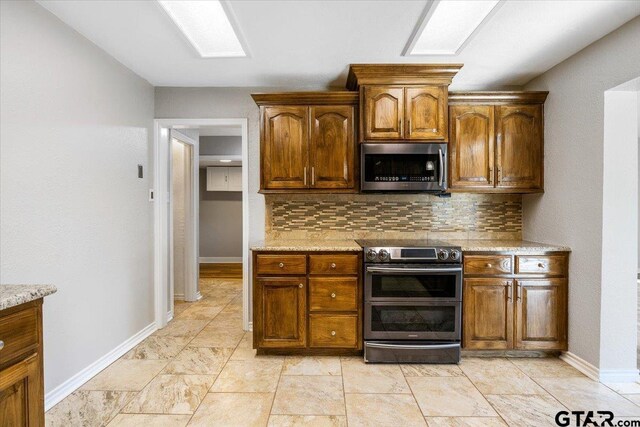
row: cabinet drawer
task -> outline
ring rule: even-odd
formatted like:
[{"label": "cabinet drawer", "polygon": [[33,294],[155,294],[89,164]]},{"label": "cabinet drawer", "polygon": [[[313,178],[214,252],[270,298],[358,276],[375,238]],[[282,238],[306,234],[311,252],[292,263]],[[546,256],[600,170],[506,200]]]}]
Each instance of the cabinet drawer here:
[{"label": "cabinet drawer", "polygon": [[522,274],[535,273],[553,275],[566,275],[565,265],[566,265],[565,261],[566,257],[563,255],[552,255],[550,256],[516,256],[516,274]]},{"label": "cabinet drawer", "polygon": [[306,255],[290,255],[276,254],[270,255],[265,254],[256,256],[256,271],[258,275],[265,274],[306,274]]},{"label": "cabinet drawer", "polygon": [[309,255],[309,266],[310,274],[358,274],[358,254],[331,254],[329,255]]},{"label": "cabinet drawer", "polygon": [[464,255],[464,274],[479,275],[487,275],[512,274],[512,260],[511,256],[495,255]]},{"label": "cabinet drawer", "polygon": [[319,277],[309,279],[309,285],[310,289],[309,293],[310,301],[309,306],[311,311],[356,311],[358,306],[358,300],[357,296],[358,292],[358,281],[357,277]]},{"label": "cabinet drawer", "polygon": [[323,315],[311,314],[309,318],[310,328],[310,347],[352,348],[358,348],[357,318],[357,314],[349,315]]},{"label": "cabinet drawer", "polygon": [[36,307],[32,307],[0,318],[0,338],[4,343],[4,347],[0,352],[0,365],[8,361],[17,356],[37,348],[38,342],[38,311]]}]

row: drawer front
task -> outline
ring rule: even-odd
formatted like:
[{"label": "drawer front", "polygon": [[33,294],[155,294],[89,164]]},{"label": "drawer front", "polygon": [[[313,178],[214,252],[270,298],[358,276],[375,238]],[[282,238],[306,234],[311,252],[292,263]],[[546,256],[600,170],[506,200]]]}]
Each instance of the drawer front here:
[{"label": "drawer front", "polygon": [[276,274],[281,275],[294,274],[298,275],[302,274],[306,274],[306,255],[261,254],[256,256],[256,271],[258,275],[265,274]]},{"label": "drawer front", "polygon": [[495,255],[464,255],[464,274],[479,275],[489,275],[512,274],[512,260],[511,256]]},{"label": "drawer front", "polygon": [[551,255],[549,256],[516,256],[516,274],[525,274],[534,273],[552,275],[565,275],[566,257],[562,255]]},{"label": "drawer front", "polygon": [[309,318],[310,328],[310,347],[350,348],[358,348],[358,336],[357,329],[358,319],[356,314],[350,315],[323,315],[311,314]]},{"label": "drawer front", "polygon": [[37,308],[33,307],[9,315],[0,319],[0,340],[4,342],[4,347],[0,352],[0,365],[19,355],[37,347],[38,343],[38,312]]},{"label": "drawer front", "polygon": [[325,277],[319,278],[309,278],[309,292],[310,301],[309,306],[311,311],[356,311],[358,306],[358,281],[357,277]]},{"label": "drawer front", "polygon": [[359,265],[357,254],[332,254],[328,255],[309,255],[309,266],[310,274],[348,274],[353,275],[358,274]]}]

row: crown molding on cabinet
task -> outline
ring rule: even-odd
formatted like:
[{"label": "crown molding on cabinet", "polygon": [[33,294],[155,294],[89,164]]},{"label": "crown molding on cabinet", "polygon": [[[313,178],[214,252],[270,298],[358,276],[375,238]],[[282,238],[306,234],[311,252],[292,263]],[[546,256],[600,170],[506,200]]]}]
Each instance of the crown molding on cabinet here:
[{"label": "crown molding on cabinet", "polygon": [[545,101],[549,92],[545,91],[466,91],[462,92],[449,92],[448,99],[449,105],[464,104],[481,104],[486,105],[515,104],[543,104]]},{"label": "crown molding on cabinet", "polygon": [[359,93],[354,91],[318,91],[316,92],[289,92],[267,93],[262,93],[250,94],[258,106],[266,105],[353,105],[357,105],[359,101]]},{"label": "crown molding on cabinet", "polygon": [[463,64],[351,64],[348,75],[346,87],[350,90],[358,90],[361,85],[365,85],[382,84],[386,85],[395,84],[401,85],[424,84],[440,84],[447,85],[451,84],[453,78],[458,72],[462,68]]}]

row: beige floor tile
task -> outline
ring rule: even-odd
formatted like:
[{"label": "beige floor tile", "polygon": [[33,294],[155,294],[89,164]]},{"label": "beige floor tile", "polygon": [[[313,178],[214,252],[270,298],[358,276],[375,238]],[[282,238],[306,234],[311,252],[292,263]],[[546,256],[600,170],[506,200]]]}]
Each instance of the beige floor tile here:
[{"label": "beige floor tile", "polygon": [[58,427],[81,426],[86,427],[99,426],[103,426],[107,424],[129,400],[135,396],[135,392],[117,391],[100,391],[78,390],[67,397],[48,411],[45,415],[45,424],[49,427]]},{"label": "beige floor tile", "polygon": [[[505,427],[507,426],[501,418],[497,417],[426,417],[427,425],[430,427]],[[525,425],[521,425],[520,427],[525,427]]]},{"label": "beige floor tile", "polygon": [[172,415],[138,414],[118,414],[108,425],[108,427],[138,427],[142,426],[159,427],[185,427],[191,418],[191,415]]},{"label": "beige floor tile", "polygon": [[398,426],[409,427],[413,426],[420,427],[427,426],[421,412],[412,394],[345,394],[348,423],[350,427],[360,426],[365,427],[384,426]]},{"label": "beige floor tile", "polygon": [[273,393],[208,393],[197,410],[188,426],[198,426],[207,427],[211,426],[240,427],[260,426],[261,427],[266,425],[269,417],[269,413],[273,399]]},{"label": "beige floor tile", "polygon": [[612,411],[617,416],[640,416],[640,407],[632,403],[628,400],[613,391],[604,385],[586,378],[562,378],[556,379],[548,378],[536,379],[540,385],[570,410],[600,409]]},{"label": "beige floor tile", "polygon": [[173,309],[174,318],[178,316],[187,309],[191,307],[194,303],[187,303],[183,302],[177,303],[179,302],[174,302],[174,311]]},{"label": "beige floor tile", "polygon": [[206,320],[174,319],[167,324],[164,328],[159,330],[154,333],[154,336],[170,336],[172,337],[177,336],[194,337],[210,322]]},{"label": "beige floor tile", "polygon": [[367,364],[360,358],[342,358],[342,368],[345,391],[347,393],[411,393],[401,369],[399,365],[385,364]]},{"label": "beige floor tile", "polygon": [[603,383],[608,387],[614,391],[620,394],[640,394],[640,384],[636,382],[630,383]]},{"label": "beige floor tile", "polygon": [[285,358],[282,375],[341,375],[341,365],[339,357],[325,356],[290,356]]},{"label": "beige floor tile", "polygon": [[[565,407],[550,395],[489,395],[485,396],[498,412],[510,425],[519,426],[537,426],[542,427],[546,426],[553,427],[557,426],[555,419],[555,415],[560,411],[566,410]],[[595,408],[584,408],[589,410]]]},{"label": "beige floor tile", "polygon": [[422,412],[426,416],[458,417],[465,416],[498,416],[491,406],[471,382],[467,378],[461,377],[408,377],[407,380]]},{"label": "beige floor tile", "polygon": [[215,305],[210,306],[202,305],[197,304],[182,311],[181,313],[174,317],[177,320],[212,320],[222,311],[223,307]]},{"label": "beige floor tile", "polygon": [[544,390],[507,359],[503,358],[495,358],[491,359],[479,358],[467,358],[461,362],[460,367],[467,376],[478,388],[484,394],[545,394]]},{"label": "beige floor tile", "polygon": [[188,344],[191,339],[190,337],[161,337],[152,335],[139,344],[122,357],[125,359],[170,359],[174,357]]},{"label": "beige floor tile", "polygon": [[268,427],[296,427],[300,426],[311,427],[347,427],[347,420],[345,416],[328,416],[306,415],[271,415],[269,418]]},{"label": "beige floor tile", "polygon": [[147,360],[125,359],[119,359],[83,385],[80,389],[89,390],[109,390],[138,391],[143,389],[167,364],[167,360]]},{"label": "beige floor tile", "polygon": [[191,346],[208,347],[231,348],[236,347],[242,338],[244,333],[240,327],[232,329],[221,328],[219,325],[209,325],[200,332],[190,343]]},{"label": "beige floor tile", "polygon": [[341,378],[336,376],[283,376],[278,386],[271,414],[298,415],[345,415],[345,408],[343,387]]},{"label": "beige floor tile", "polygon": [[196,347],[190,346],[186,346],[173,360],[169,362],[163,372],[165,374],[198,374],[217,375],[222,369],[234,350],[230,348]]},{"label": "beige floor tile", "polygon": [[403,364],[401,367],[403,374],[407,377],[413,376],[418,377],[451,377],[464,376],[464,374],[458,365],[448,364],[441,365],[433,364]]},{"label": "beige floor tile", "polygon": [[252,360],[250,361],[229,361],[219,375],[211,389],[212,392],[275,392],[278,384],[283,362],[282,360]]},{"label": "beige floor tile", "polygon": [[136,396],[122,411],[124,413],[144,413],[167,414],[192,414],[198,406],[212,384],[215,377],[206,375],[159,375]]},{"label": "beige floor tile", "polygon": [[255,350],[252,347],[252,332],[246,332],[230,358],[230,360],[254,360],[252,359],[261,360],[280,360],[284,361],[285,357],[284,356],[262,355],[257,355]]},{"label": "beige floor tile", "polygon": [[532,378],[549,378],[572,377],[585,377],[582,373],[565,362],[556,358],[513,358],[509,360],[513,363],[527,375]]}]

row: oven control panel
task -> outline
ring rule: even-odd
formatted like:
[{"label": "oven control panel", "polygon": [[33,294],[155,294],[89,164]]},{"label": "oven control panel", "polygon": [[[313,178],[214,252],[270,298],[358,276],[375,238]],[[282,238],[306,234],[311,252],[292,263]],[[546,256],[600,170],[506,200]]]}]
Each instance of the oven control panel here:
[{"label": "oven control panel", "polygon": [[461,248],[457,247],[364,247],[366,261],[370,263],[398,262],[407,263],[430,263],[434,262],[461,263]]}]

